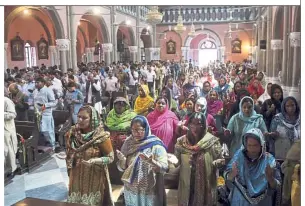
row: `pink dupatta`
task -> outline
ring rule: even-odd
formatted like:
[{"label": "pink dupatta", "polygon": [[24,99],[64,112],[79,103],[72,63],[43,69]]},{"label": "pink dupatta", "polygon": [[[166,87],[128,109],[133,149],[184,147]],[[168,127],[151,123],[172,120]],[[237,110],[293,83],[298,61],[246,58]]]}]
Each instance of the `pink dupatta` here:
[{"label": "pink dupatta", "polygon": [[177,125],[179,121],[177,117],[173,112],[168,109],[168,105],[167,105],[163,113],[161,113],[155,109],[155,110],[148,114],[147,119],[151,128],[151,130],[152,134],[158,137],[162,140],[164,144],[167,148],[167,152],[172,153],[174,152],[174,148],[175,142],[174,136]]}]

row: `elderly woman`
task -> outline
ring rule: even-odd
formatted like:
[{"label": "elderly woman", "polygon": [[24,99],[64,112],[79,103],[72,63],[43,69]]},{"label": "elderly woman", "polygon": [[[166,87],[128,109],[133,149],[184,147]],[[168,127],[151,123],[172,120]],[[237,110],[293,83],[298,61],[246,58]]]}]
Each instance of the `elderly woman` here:
[{"label": "elderly woman", "polygon": [[143,85],[139,85],[138,90],[139,95],[136,99],[135,102],[134,111],[139,115],[141,115],[146,116],[153,107],[154,103],[154,102],[153,98],[149,95],[149,90],[147,85],[141,84]]},{"label": "elderly woman", "polygon": [[254,205],[259,206],[276,205],[280,205],[280,199],[281,179],[280,172],[276,166],[276,162],[273,156],[266,152],[264,137],[259,128],[252,128],[244,133],[242,137],[242,146],[238,149],[229,163],[225,172],[224,171],[224,176],[227,181],[226,183],[230,190],[230,197],[229,195],[230,204],[235,206],[249,206]]},{"label": "elderly woman", "polygon": [[219,94],[219,98],[222,100],[228,95],[231,89],[230,85],[226,83],[226,78],[223,76],[221,76],[218,82],[219,82],[218,86],[217,86],[213,89]]},{"label": "elderly woman", "polygon": [[294,97],[289,96],[283,100],[281,107],[281,113],[275,115],[271,123],[270,132],[268,136],[270,140],[270,153],[274,154],[276,159],[285,159],[287,153],[295,141],[300,139],[301,135],[301,126],[300,109],[296,100]]},{"label": "elderly woman", "polygon": [[217,166],[221,166],[225,163],[223,158],[221,145],[218,138],[207,132],[205,115],[202,113],[194,113],[190,118],[188,125],[189,129],[186,135],[179,138],[175,146],[175,154],[179,161],[180,167],[178,194],[178,206],[197,205],[217,205]]},{"label": "elderly woman", "polygon": [[[121,97],[117,97],[114,102],[114,109],[111,110],[107,116],[105,124],[107,128],[110,132],[110,136],[113,148],[116,150],[121,148],[126,138],[130,133],[130,124],[132,120],[136,115],[136,113],[130,110],[130,107],[128,102],[125,98]],[[110,179],[112,184],[122,184],[121,180],[120,179],[122,174],[120,172],[117,168],[116,165],[117,159],[115,156],[115,161],[111,164],[109,166],[109,170],[111,173]]]},{"label": "elderly woman", "polygon": [[151,134],[150,126],[147,120],[144,116],[136,116],[131,123],[131,127],[132,135],[126,139],[120,151],[117,151],[119,161],[117,165],[120,170],[124,171],[122,178],[124,185],[124,190],[125,206],[142,206],[146,205],[157,206],[161,206],[165,204],[165,191],[163,181],[163,175],[168,169],[168,161],[165,147],[159,138]]},{"label": "elderly woman", "polygon": [[217,91],[213,90],[211,90],[207,98],[207,113],[213,116],[222,114],[223,108],[223,101],[220,99],[218,94]]},{"label": "elderly woman", "polygon": [[155,102],[155,110],[148,114],[147,118],[151,128],[152,134],[153,134],[160,138],[164,143],[167,149],[167,152],[172,153],[174,152],[175,138],[175,132],[178,125],[179,120],[177,116],[173,112],[169,110],[168,100],[166,98],[162,97],[158,97],[156,101]]},{"label": "elderly woman", "polygon": [[230,120],[228,124],[227,129],[224,130],[224,135],[230,138],[231,139],[231,143],[229,148],[230,154],[231,158],[237,150],[241,147],[242,143],[242,135],[243,135],[249,130],[253,128],[257,128],[259,129],[264,133],[268,132],[265,124],[262,115],[256,113],[254,109],[254,102],[252,98],[248,96],[242,98],[239,105],[240,109],[239,113],[235,114]]},{"label": "elderly woman", "polygon": [[106,133],[100,121],[98,112],[92,106],[83,106],[78,113],[78,120],[76,125],[71,127],[71,128],[66,135],[66,150],[67,156],[66,161],[69,178],[69,191],[68,202],[77,203],[95,206],[95,205],[106,206],[114,205],[112,198],[112,191],[107,166],[109,164],[114,160],[114,155],[108,131]]}]

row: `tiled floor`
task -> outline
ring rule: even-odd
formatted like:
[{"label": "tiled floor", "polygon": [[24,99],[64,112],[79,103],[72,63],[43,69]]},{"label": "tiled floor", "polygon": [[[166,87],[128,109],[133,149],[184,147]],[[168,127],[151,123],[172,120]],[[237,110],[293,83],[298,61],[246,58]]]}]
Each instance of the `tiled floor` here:
[{"label": "tiled floor", "polygon": [[[4,190],[5,196],[5,206],[9,206],[25,198],[26,197],[30,197],[49,200],[61,201],[65,201],[67,197],[68,191],[68,176],[66,170],[66,165],[65,160],[62,160],[53,155],[53,157],[42,165],[42,166],[34,170],[33,172],[15,176],[11,183],[6,186]],[[167,200],[168,206],[172,206],[177,205],[177,190],[167,190]],[[123,188],[117,185],[112,185],[113,193],[114,200],[116,201]]]}]

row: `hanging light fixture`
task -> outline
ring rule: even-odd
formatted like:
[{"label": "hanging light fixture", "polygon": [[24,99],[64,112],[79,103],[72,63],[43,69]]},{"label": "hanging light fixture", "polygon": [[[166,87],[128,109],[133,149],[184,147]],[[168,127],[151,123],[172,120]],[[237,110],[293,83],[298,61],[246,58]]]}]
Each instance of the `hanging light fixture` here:
[{"label": "hanging light fixture", "polygon": [[196,36],[195,31],[196,33],[195,27],[193,23],[193,22],[192,20],[191,31],[187,34],[191,37],[195,37]]},{"label": "hanging light fixture", "polygon": [[181,7],[180,9],[178,19],[177,24],[174,28],[175,31],[180,34],[184,32],[186,29],[187,28],[183,25],[183,21],[181,13]]},{"label": "hanging light fixture", "polygon": [[163,14],[158,11],[158,6],[152,6],[151,10],[146,14],[146,22],[151,24],[153,25],[161,23],[163,16]]}]

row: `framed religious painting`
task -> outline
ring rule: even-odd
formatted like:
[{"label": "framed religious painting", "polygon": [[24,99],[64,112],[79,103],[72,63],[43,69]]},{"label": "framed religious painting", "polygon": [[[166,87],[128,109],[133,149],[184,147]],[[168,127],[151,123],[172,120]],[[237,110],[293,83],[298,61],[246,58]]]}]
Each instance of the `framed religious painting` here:
[{"label": "framed religious painting", "polygon": [[24,40],[21,39],[18,33],[17,33],[16,37],[10,40],[11,48],[11,60],[14,61],[24,61]]},{"label": "framed religious painting", "polygon": [[241,48],[242,42],[240,39],[236,38],[237,39],[232,40],[231,45],[232,49],[231,53],[240,53],[242,52]]},{"label": "framed religious painting", "polygon": [[38,55],[38,59],[48,59],[48,41],[45,40],[43,36],[41,36],[41,38],[37,43]]},{"label": "framed religious painting", "polygon": [[172,41],[174,40],[168,40],[170,41],[166,42],[167,54],[175,54],[176,52],[176,42]]}]

